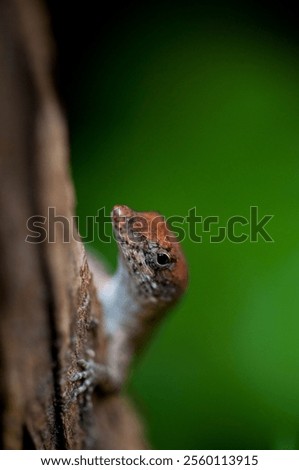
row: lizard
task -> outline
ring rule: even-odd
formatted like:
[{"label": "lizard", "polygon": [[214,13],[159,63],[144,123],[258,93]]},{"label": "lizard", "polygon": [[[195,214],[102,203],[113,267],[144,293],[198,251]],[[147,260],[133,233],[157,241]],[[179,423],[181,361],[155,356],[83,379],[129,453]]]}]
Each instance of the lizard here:
[{"label": "lizard", "polygon": [[[92,358],[78,360],[78,365],[82,368],[70,378],[72,382],[83,381],[75,390],[75,397],[87,391],[92,391],[95,385],[100,385],[101,390],[108,393],[119,391],[127,377],[130,364],[138,351],[146,342],[155,326],[182,295],[187,287],[188,277],[187,263],[180,244],[175,236],[168,226],[163,216],[157,212],[137,212],[124,205],[115,205],[111,214],[114,234],[118,247],[118,266],[114,275],[110,276],[104,273],[97,288],[98,298],[103,308],[105,333],[107,337],[107,356],[105,364],[96,363]],[[91,258],[91,269],[93,263]]]}]

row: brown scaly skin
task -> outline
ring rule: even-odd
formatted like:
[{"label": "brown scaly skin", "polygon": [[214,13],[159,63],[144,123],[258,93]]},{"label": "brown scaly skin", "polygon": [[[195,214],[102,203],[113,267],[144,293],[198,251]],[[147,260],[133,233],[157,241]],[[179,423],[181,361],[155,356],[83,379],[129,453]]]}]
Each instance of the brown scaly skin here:
[{"label": "brown scaly skin", "polygon": [[111,392],[120,389],[127,376],[127,372],[132,359],[139,348],[143,346],[152,331],[154,326],[176,302],[186,289],[188,277],[187,264],[180,245],[174,235],[167,226],[164,217],[155,212],[137,212],[124,205],[118,205],[113,208],[111,216],[119,251],[119,259],[118,268],[114,276],[104,282],[99,291],[99,300],[101,301],[104,313],[108,343],[107,358],[107,364],[97,364],[90,360],[82,360],[78,363],[84,370],[74,375],[73,381],[84,379],[83,383],[76,391],[76,396],[93,387],[95,383],[100,384],[101,388]]},{"label": "brown scaly skin", "polygon": [[142,302],[149,302],[152,297],[156,299],[157,308],[175,302],[185,290],[187,283],[187,265],[179,243],[168,227],[163,216],[156,212],[137,212],[125,206],[115,206],[112,212],[112,220],[120,254],[132,279],[132,284],[136,284],[136,291]]}]

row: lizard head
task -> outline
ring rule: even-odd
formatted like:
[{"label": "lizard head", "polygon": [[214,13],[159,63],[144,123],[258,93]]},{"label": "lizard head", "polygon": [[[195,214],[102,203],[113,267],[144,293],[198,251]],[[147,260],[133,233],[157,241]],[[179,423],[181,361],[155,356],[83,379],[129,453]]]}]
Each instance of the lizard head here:
[{"label": "lizard head", "polygon": [[179,242],[169,228],[163,216],[156,212],[137,212],[124,205],[115,205],[111,215],[115,237],[118,244],[120,260],[130,279],[130,283],[136,291],[140,301],[150,303],[158,303],[164,306],[173,303],[179,298],[186,288],[188,275],[186,261]]}]

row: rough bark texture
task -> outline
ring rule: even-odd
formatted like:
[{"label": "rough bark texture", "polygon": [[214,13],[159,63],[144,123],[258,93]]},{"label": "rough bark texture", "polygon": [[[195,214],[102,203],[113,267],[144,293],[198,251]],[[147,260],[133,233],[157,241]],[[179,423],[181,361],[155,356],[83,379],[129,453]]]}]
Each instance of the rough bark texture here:
[{"label": "rough bark texture", "polygon": [[105,347],[101,324],[101,309],[96,297],[94,285],[82,244],[74,239],[65,244],[66,227],[61,223],[55,222],[56,243],[25,243],[28,233],[26,222],[33,214],[48,218],[48,207],[55,207],[56,214],[66,218],[72,231],[71,219],[74,212],[75,198],[69,172],[67,133],[65,121],[60,109],[52,83],[51,74],[53,50],[47,18],[42,4],[36,0],[0,0],[0,211],[1,215],[0,236],[1,261],[0,268],[0,353],[1,447],[7,449],[35,448],[42,449],[82,449],[86,448],[117,449],[144,448],[145,444],[137,417],[125,399],[119,396],[94,397],[93,406],[89,407],[84,396],[73,399],[74,385],[69,379],[78,368],[77,359],[85,358],[87,349],[94,349],[98,361],[104,361]]}]

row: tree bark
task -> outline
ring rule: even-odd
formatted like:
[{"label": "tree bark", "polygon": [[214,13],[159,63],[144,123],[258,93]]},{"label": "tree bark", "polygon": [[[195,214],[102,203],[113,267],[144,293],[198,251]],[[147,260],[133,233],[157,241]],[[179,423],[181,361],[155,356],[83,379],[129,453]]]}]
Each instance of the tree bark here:
[{"label": "tree bark", "polygon": [[[86,449],[90,448],[109,449],[140,449],[146,446],[139,421],[126,399],[118,395],[108,396],[95,396],[91,407],[83,394],[75,400],[73,390],[76,385],[69,380],[78,369],[77,360],[86,357],[87,349],[93,349],[99,362],[105,361],[105,344],[101,321],[101,307],[98,301],[83,245],[78,240],[73,222],[75,199],[69,172],[69,154],[66,124],[56,96],[52,81],[53,49],[47,16],[43,6],[38,0],[0,0],[0,211],[1,215],[0,238],[1,259],[0,268],[0,404],[1,447],[5,449]],[[55,208],[55,214],[64,217],[64,222],[55,219],[55,243],[49,243],[48,237],[43,243],[29,243],[25,241],[28,234],[27,221],[32,216],[40,216],[48,223],[49,207]],[[73,233],[75,237],[66,242],[64,238]]]}]

